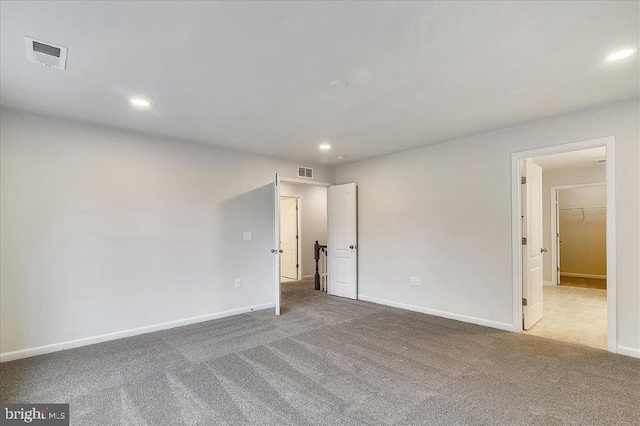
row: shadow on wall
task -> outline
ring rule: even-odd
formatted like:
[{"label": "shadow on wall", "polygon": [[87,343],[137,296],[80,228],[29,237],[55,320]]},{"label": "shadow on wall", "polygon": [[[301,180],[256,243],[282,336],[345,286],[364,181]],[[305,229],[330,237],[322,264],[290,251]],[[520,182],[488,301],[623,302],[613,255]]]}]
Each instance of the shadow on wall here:
[{"label": "shadow on wall", "polygon": [[[228,288],[232,295],[231,299],[235,307],[243,307],[274,302],[273,285],[272,281],[273,271],[273,255],[271,251],[273,244],[274,198],[272,185],[267,185],[223,201],[217,214],[218,224],[218,229],[214,237],[214,244],[219,245],[217,252],[220,257],[217,261],[220,273],[219,279],[226,295]],[[239,290],[235,288],[235,282],[238,278],[242,279],[242,286]],[[244,232],[251,232],[251,240],[244,240]]]}]

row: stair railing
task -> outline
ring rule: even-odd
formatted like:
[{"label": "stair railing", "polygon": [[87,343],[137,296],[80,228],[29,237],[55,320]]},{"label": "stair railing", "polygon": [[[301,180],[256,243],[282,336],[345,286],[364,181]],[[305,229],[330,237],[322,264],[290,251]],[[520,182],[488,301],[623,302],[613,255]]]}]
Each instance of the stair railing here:
[{"label": "stair railing", "polygon": [[316,241],[314,246],[315,272],[315,282],[314,286],[315,290],[327,292],[327,245],[320,245],[318,241]]}]

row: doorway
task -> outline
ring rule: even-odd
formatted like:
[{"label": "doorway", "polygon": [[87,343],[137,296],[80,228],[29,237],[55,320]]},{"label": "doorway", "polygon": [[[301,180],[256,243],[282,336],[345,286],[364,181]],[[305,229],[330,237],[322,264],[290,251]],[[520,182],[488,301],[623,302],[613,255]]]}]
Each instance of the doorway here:
[{"label": "doorway", "polygon": [[608,350],[616,352],[615,245],[615,166],[614,137],[604,138],[512,154],[513,179],[512,184],[513,197],[512,212],[514,275],[514,329],[535,335]]},{"label": "doorway", "polygon": [[[274,273],[275,311],[277,316],[296,307],[287,305],[295,298],[288,298],[283,302],[282,295],[294,287],[304,288],[308,287],[314,291],[321,291],[331,295],[357,299],[357,208],[356,185],[352,183],[339,185],[297,178],[281,178],[277,173],[273,182],[274,193],[274,247],[271,251],[274,255]],[[325,271],[319,271],[324,266]]]},{"label": "doorway", "polygon": [[552,276],[552,284],[557,285],[606,290],[607,277],[606,269],[606,182],[551,186],[551,201],[555,207],[552,211],[551,228],[551,235],[556,237],[551,247],[551,270],[555,272]]}]

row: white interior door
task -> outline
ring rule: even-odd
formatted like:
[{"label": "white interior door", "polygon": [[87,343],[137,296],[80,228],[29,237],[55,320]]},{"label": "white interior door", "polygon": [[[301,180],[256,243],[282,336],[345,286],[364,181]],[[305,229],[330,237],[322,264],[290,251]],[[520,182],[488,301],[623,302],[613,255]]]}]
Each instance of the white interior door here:
[{"label": "white interior door", "polygon": [[298,269],[299,265],[298,260],[298,202],[296,198],[281,197],[280,202],[280,240],[282,253],[281,258],[281,277],[293,280],[298,279]]},{"label": "white interior door", "polygon": [[525,330],[530,328],[543,317],[543,250],[543,234],[542,221],[543,217],[542,208],[542,168],[529,159],[525,159],[523,166],[523,176],[527,178],[523,186],[523,237],[527,239],[523,247],[523,326]]},{"label": "white interior door", "polygon": [[275,284],[275,314],[280,316],[280,307],[281,303],[280,298],[281,277],[280,266],[280,207],[280,195],[279,176],[276,172],[273,184],[274,206],[274,222],[273,247],[271,251],[274,261],[274,268],[273,277]]},{"label": "white interior door", "polygon": [[328,255],[328,266],[327,270],[328,278],[327,293],[334,295],[353,299],[357,299],[357,206],[356,183],[331,186],[328,189],[328,239],[327,243]]},{"label": "white interior door", "polygon": [[556,271],[551,272],[556,274],[556,284],[560,286],[561,280],[560,274],[561,268],[560,254],[561,244],[560,217],[560,213],[559,206],[560,202],[559,197],[559,191],[556,190],[555,193],[556,225],[555,229],[556,229],[555,243],[556,247],[555,251],[556,257]]}]

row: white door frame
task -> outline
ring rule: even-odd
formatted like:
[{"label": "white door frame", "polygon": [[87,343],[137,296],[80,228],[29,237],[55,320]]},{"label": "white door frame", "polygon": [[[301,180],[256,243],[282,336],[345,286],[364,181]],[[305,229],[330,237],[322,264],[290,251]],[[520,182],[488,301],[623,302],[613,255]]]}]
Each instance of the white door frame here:
[{"label": "white door frame", "polygon": [[[276,201],[277,206],[274,210],[274,240],[278,239],[279,243],[279,229],[280,221],[279,202],[281,194],[279,189],[281,183],[289,183],[320,186],[327,187],[335,185],[332,183],[296,178],[291,178],[283,177],[276,173],[274,179],[276,183],[278,197]],[[275,311],[276,315],[280,315],[281,307],[281,278],[279,256],[281,255],[277,252],[274,261],[274,286],[275,304],[276,308]],[[298,243],[301,243],[302,238],[300,238]],[[278,243],[277,245],[278,250],[280,248]]]},{"label": "white door frame", "polygon": [[[302,185],[309,185],[327,187],[333,186],[335,184],[326,182],[309,180],[308,179],[280,177],[280,182],[287,183]],[[302,219],[301,215],[302,207],[301,208],[302,200],[302,195],[298,194],[285,192],[280,193],[281,198],[282,196],[298,198],[299,202],[299,213],[298,220],[300,232],[299,233],[300,237],[298,242],[299,246],[299,255],[302,260],[303,256],[302,235]],[[300,275],[298,279],[301,279],[305,276],[301,262]]]},{"label": "white door frame", "polygon": [[273,182],[274,186],[274,211],[273,234],[273,247],[271,250],[274,259],[273,264],[274,268],[273,272],[274,288],[275,310],[275,315],[280,315],[281,311],[280,301],[281,303],[280,292],[281,283],[280,252],[280,196],[280,177],[278,173],[275,173]]},{"label": "white door frame", "polygon": [[552,186],[550,189],[550,193],[551,206],[550,210],[551,218],[550,224],[551,246],[551,259],[552,285],[558,285],[558,260],[560,257],[557,241],[558,223],[557,209],[556,204],[558,190],[588,187],[593,187],[606,185],[606,182],[594,182],[592,183],[575,184]]},{"label": "white door frame", "polygon": [[290,183],[307,185],[322,186],[327,187],[335,185],[333,184],[335,183],[331,183],[311,180],[299,178],[280,177],[280,182],[286,183]]},{"label": "white door frame", "polygon": [[513,328],[515,332],[523,332],[522,315],[522,284],[521,205],[521,175],[520,164],[523,159],[599,147],[606,147],[606,170],[607,200],[606,204],[607,214],[606,220],[607,278],[607,347],[609,352],[617,353],[616,267],[616,221],[615,144],[615,136],[606,137],[512,153],[511,159],[512,225],[512,280]]},{"label": "white door frame", "polygon": [[302,270],[302,236],[302,195],[296,194],[292,194],[282,190],[281,187],[280,195],[280,199],[285,198],[295,198],[297,201],[297,209],[296,213],[297,227],[297,232],[298,238],[296,242],[297,244],[297,261],[299,266],[296,272],[297,276],[296,277],[298,281],[303,277]]}]

